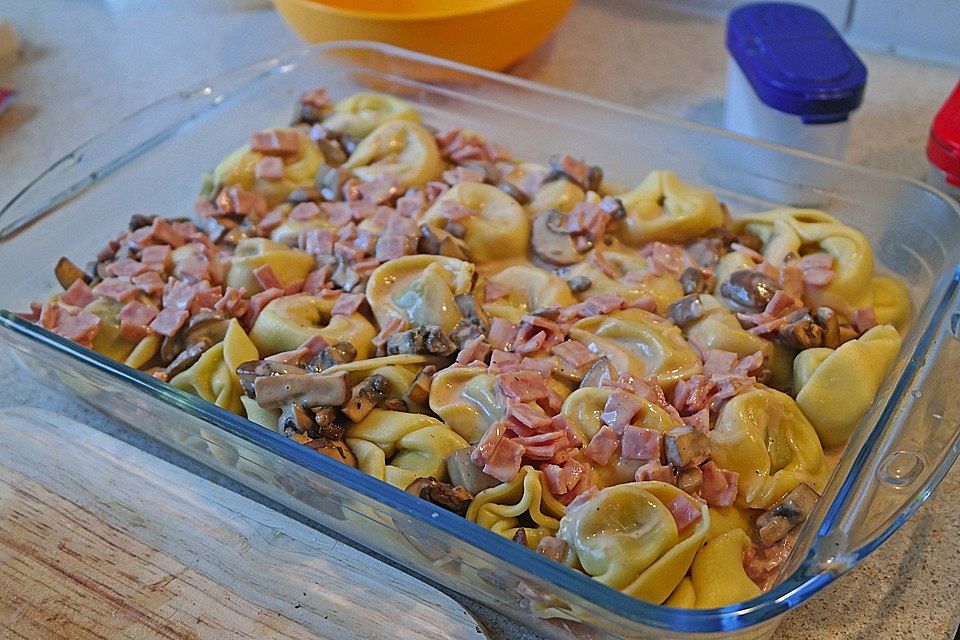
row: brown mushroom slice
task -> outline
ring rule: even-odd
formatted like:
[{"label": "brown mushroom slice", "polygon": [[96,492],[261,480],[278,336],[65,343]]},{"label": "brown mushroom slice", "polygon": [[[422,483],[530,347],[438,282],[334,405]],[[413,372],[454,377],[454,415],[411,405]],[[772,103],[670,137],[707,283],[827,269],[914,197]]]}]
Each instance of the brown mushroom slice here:
[{"label": "brown mushroom slice", "polygon": [[278,428],[280,432],[285,435],[290,435],[294,433],[305,433],[312,436],[318,435],[312,412],[305,409],[298,403],[292,402],[284,406],[278,419]]},{"label": "brown mushroom slice", "polygon": [[607,356],[602,356],[590,367],[584,375],[580,383],[579,388],[595,387],[602,387],[604,380],[614,380],[618,378],[618,374]]},{"label": "brown mushroom slice", "polygon": [[456,345],[458,349],[462,349],[468,342],[476,338],[484,335],[480,327],[473,323],[462,319],[456,326],[449,336],[450,340]]},{"label": "brown mushroom slice", "polygon": [[303,374],[307,372],[303,369],[296,366],[270,360],[255,360],[242,363],[238,366],[236,372],[239,378],[240,384],[244,392],[248,397],[255,398],[255,382],[257,378],[268,376],[277,376],[295,374]]},{"label": "brown mushroom slice", "polygon": [[471,458],[473,447],[466,447],[449,454],[446,458],[447,472],[451,482],[455,485],[461,486],[471,493],[475,495],[484,490],[501,484],[499,480],[483,472],[481,468],[474,463]]},{"label": "brown mushroom slice", "polygon": [[438,480],[432,476],[419,478],[411,483],[405,490],[410,493],[460,515],[465,516],[468,508],[474,497],[468,490],[461,486],[455,486]]},{"label": "brown mushroom slice", "polygon": [[570,234],[563,230],[563,213],[556,209],[551,209],[538,215],[532,222],[530,243],[531,249],[536,256],[548,263],[557,266],[568,266],[583,261],[583,256],[578,252],[574,241]]},{"label": "brown mushroom slice", "polygon": [[761,272],[750,269],[740,269],[731,273],[725,281],[721,283],[719,291],[720,296],[738,308],[746,312],[759,312],[764,309],[779,287],[776,281]]},{"label": "brown mushroom slice", "polygon": [[679,275],[679,281],[685,294],[706,293],[710,288],[708,279],[705,275],[702,269],[695,267],[688,267]]},{"label": "brown mushroom slice", "polygon": [[322,349],[319,353],[307,366],[307,370],[311,372],[319,372],[335,366],[355,361],[358,353],[356,349],[350,342],[340,341]]},{"label": "brown mushroom slice", "polygon": [[421,236],[418,245],[418,252],[423,254],[440,255],[468,261],[467,247],[464,241],[446,230],[424,223],[419,228]]},{"label": "brown mushroom slice", "polygon": [[432,354],[446,357],[452,355],[456,350],[456,345],[446,336],[441,327],[434,325],[420,326],[407,331],[391,335],[388,339],[386,345],[387,355],[410,354]]},{"label": "brown mushroom slice", "polygon": [[463,293],[454,296],[454,300],[464,320],[482,329],[489,326],[489,318],[478,303],[477,299],[470,293]]},{"label": "brown mushroom slice", "polygon": [[292,402],[298,403],[305,407],[332,406],[341,406],[350,399],[351,391],[348,372],[343,371],[333,375],[307,373],[257,377],[254,384],[255,398],[263,408],[280,408]]},{"label": "brown mushroom slice", "polygon": [[65,257],[61,257],[57,263],[54,272],[59,284],[66,290],[77,280],[81,280],[87,284],[90,284],[91,278],[85,271]]},{"label": "brown mushroom slice", "polygon": [[425,406],[428,404],[431,385],[432,375],[437,371],[437,367],[432,365],[427,365],[417,374],[411,386],[406,395],[406,400],[415,405]]},{"label": "brown mushroom slice", "polygon": [[689,494],[694,495],[701,490],[703,479],[703,473],[700,467],[693,467],[688,469],[684,469],[680,471],[677,477],[677,487]]},{"label": "brown mushroom slice", "polygon": [[401,398],[388,398],[383,402],[382,406],[385,410],[403,412],[409,412],[409,407],[406,401]]},{"label": "brown mushroom slice", "polygon": [[304,443],[308,447],[320,453],[354,468],[357,468],[357,461],[355,456],[346,444],[342,439],[329,439],[324,437],[316,438]]},{"label": "brown mushroom slice", "polygon": [[207,350],[212,346],[212,342],[206,338],[202,338],[188,347],[177,355],[164,370],[169,379],[186,370],[198,361],[203,354]]},{"label": "brown mushroom slice", "polygon": [[[778,329],[777,336],[780,343],[792,349],[801,350],[823,346],[824,340],[824,330],[809,313],[806,309],[802,309],[787,317],[787,324]],[[839,338],[839,328],[837,337]]]},{"label": "brown mushroom slice", "polygon": [[685,296],[675,301],[669,305],[667,316],[677,326],[683,328],[701,318],[705,312],[704,306],[699,294],[694,293]]},{"label": "brown mushroom slice", "polygon": [[315,407],[311,409],[314,415],[314,422],[317,428],[317,433],[313,436],[327,438],[333,440],[338,440],[342,439],[345,431],[345,427],[337,422],[338,413],[335,407]]},{"label": "brown mushroom slice", "polygon": [[708,459],[710,455],[710,446],[709,439],[706,434],[702,433],[689,425],[680,425],[665,432],[663,441],[666,460],[676,468],[683,469],[697,467]]},{"label": "brown mushroom slice", "polygon": [[211,310],[202,310],[190,317],[188,324],[172,337],[165,337],[161,344],[160,351],[161,361],[167,364],[171,363],[180,353],[202,339],[207,339],[213,344],[217,344],[224,339],[230,320],[218,312]]},{"label": "brown mushroom slice", "polygon": [[593,284],[592,280],[586,276],[578,275],[567,280],[567,283],[572,293],[581,293],[589,289]]},{"label": "brown mushroom slice", "polygon": [[828,307],[817,307],[813,313],[814,320],[821,328],[823,333],[822,342],[822,346],[831,349],[837,349],[840,345],[840,327],[836,312],[832,309]]},{"label": "brown mushroom slice", "polygon": [[758,534],[764,545],[769,546],[782,539],[794,528],[804,523],[811,513],[819,497],[816,491],[806,483],[800,483],[771,508],[759,517],[756,522]]},{"label": "brown mushroom slice", "polygon": [[353,388],[350,400],[341,408],[341,412],[354,423],[360,422],[375,408],[386,399],[390,386],[389,381],[382,375],[374,374],[364,380]]}]

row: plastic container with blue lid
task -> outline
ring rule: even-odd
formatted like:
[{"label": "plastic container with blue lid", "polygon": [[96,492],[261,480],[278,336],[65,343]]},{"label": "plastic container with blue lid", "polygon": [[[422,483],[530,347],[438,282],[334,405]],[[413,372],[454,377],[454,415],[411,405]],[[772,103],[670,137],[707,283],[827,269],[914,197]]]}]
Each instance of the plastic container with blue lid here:
[{"label": "plastic container with blue lid", "polygon": [[849,116],[862,102],[867,76],[866,67],[837,31],[823,15],[808,7],[787,3],[757,3],[742,6],[731,12],[727,23],[726,45],[731,58],[729,65],[725,122],[728,129],[746,135],[837,158],[844,157],[848,134]]}]

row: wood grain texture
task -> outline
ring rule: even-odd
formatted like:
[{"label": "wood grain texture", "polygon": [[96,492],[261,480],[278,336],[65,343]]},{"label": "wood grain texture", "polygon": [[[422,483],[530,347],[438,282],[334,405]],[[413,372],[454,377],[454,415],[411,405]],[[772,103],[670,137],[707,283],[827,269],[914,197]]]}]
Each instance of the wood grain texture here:
[{"label": "wood grain texture", "polygon": [[49,638],[140,640],[150,638],[190,639],[255,638],[260,639],[365,638],[481,638],[473,619],[449,597],[405,574],[259,504],[188,473],[91,428],[47,412],[16,410],[0,415],[0,636],[33,640]]}]

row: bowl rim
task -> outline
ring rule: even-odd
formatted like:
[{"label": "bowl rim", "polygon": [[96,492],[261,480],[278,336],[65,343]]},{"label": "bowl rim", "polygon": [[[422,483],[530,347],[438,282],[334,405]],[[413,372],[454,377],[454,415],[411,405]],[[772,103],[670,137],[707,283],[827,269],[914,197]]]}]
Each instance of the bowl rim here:
[{"label": "bowl rim", "polygon": [[421,11],[401,12],[397,11],[383,12],[352,9],[331,5],[323,0],[272,0],[276,6],[285,3],[299,6],[320,12],[358,20],[396,22],[405,22],[439,20],[466,17],[503,10],[520,5],[530,5],[538,3],[546,5],[555,4],[560,7],[561,12],[565,13],[572,4],[573,0],[518,0],[482,0],[484,6],[473,6],[467,9],[459,9],[455,7],[446,10],[434,11]]}]

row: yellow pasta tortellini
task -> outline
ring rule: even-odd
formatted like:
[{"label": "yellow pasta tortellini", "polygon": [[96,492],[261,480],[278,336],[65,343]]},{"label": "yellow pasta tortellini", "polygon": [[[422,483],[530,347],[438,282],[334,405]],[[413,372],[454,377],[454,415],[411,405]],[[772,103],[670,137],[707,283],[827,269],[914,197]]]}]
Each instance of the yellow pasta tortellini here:
[{"label": "yellow pasta tortellini", "polygon": [[403,188],[425,184],[440,177],[444,167],[436,142],[428,130],[418,123],[404,120],[392,120],[381,125],[364,138],[343,166],[362,180],[369,181],[382,177],[388,177],[397,180]]},{"label": "yellow pasta tortellini", "polygon": [[620,237],[629,244],[638,245],[656,240],[666,242],[683,242],[702,235],[710,228],[721,226],[724,221],[723,211],[716,197],[710,192],[686,185],[671,171],[652,171],[636,188],[619,196],[627,214],[620,223]]},{"label": "yellow pasta tortellini", "polygon": [[728,400],[721,411],[714,429],[708,433],[712,458],[719,467],[739,473],[737,504],[754,509],[768,509],[800,483],[806,483],[819,493],[822,492],[828,471],[820,441],[814,428],[791,397],[773,389],[759,387]]},{"label": "yellow pasta tortellini", "polygon": [[749,537],[742,529],[733,529],[705,543],[694,559],[690,571],[690,576],[684,579],[664,604],[668,606],[684,608],[717,608],[748,600],[761,595],[761,589],[747,576],[743,563],[743,553],[752,545]]},{"label": "yellow pasta tortellini", "polygon": [[577,276],[587,277],[591,282],[591,287],[576,295],[582,300],[598,294],[610,294],[619,296],[630,302],[641,298],[650,297],[656,301],[658,314],[665,315],[670,304],[685,295],[677,278],[671,274],[649,275],[644,273],[649,268],[649,261],[645,258],[623,251],[602,251],[603,258],[617,267],[624,275],[618,278],[612,278],[595,265],[591,253],[581,262],[569,268],[564,274],[567,279]]},{"label": "yellow pasta tortellini", "polygon": [[[584,443],[588,443],[603,425],[600,417],[609,398],[617,390],[603,387],[585,387],[574,391],[566,398],[562,406],[561,413],[567,419]],[[612,457],[608,464],[601,467],[592,467],[597,485],[601,487],[633,480],[636,471],[643,463],[639,461],[622,459],[619,454]],[[637,426],[664,432],[675,426],[677,421],[660,407],[645,399],[632,394],[627,394],[642,407],[633,422]]]},{"label": "yellow pasta tortellini", "polygon": [[911,314],[911,304],[909,294],[903,282],[895,278],[883,276],[877,276],[872,279],[873,301],[873,307],[879,324],[891,324],[899,330],[904,328]]},{"label": "yellow pasta tortellini", "polygon": [[542,184],[535,194],[532,200],[526,207],[531,216],[552,209],[557,209],[568,214],[576,205],[586,199],[586,192],[578,186],[567,180],[554,180]]},{"label": "yellow pasta tortellini", "polygon": [[432,378],[429,399],[430,409],[470,444],[475,444],[481,439],[490,425],[504,417],[506,411],[498,400],[495,388],[495,377],[487,372],[487,367],[450,367],[435,373]]},{"label": "yellow pasta tortellini", "polygon": [[280,409],[266,409],[260,406],[255,399],[242,395],[240,398],[246,417],[253,422],[274,431],[278,431],[278,426],[279,418],[281,413]]},{"label": "yellow pasta tortellini", "polygon": [[555,499],[548,489],[542,473],[529,466],[524,466],[513,480],[482,491],[473,500],[466,514],[467,519],[500,535],[512,539],[519,529],[523,527],[528,547],[535,548],[543,536],[554,535],[560,527],[560,519],[565,515],[565,507]]},{"label": "yellow pasta tortellini", "polygon": [[530,222],[520,205],[511,197],[495,186],[472,182],[463,182],[454,186],[445,193],[421,216],[419,222],[442,228],[446,227],[447,219],[442,213],[446,203],[452,202],[478,212],[462,221],[465,230],[463,238],[472,262],[482,263],[525,256],[530,234]]},{"label": "yellow pasta tortellini", "polygon": [[239,364],[260,358],[258,350],[235,318],[229,324],[223,341],[208,349],[196,363],[170,380],[170,384],[180,389],[194,394],[227,410],[244,416],[244,409],[241,400],[243,393],[236,370]]},{"label": "yellow pasta tortellini", "polygon": [[879,325],[869,330],[859,338],[845,343],[835,350],[824,348],[809,349],[801,352],[794,361],[794,376],[797,404],[813,425],[825,447],[837,446],[845,443],[854,429],[873,402],[882,381],[894,363],[901,345],[901,338],[896,329],[889,325]]},{"label": "yellow pasta tortellini", "polygon": [[357,359],[364,359],[371,354],[371,341],[378,333],[371,323],[359,313],[331,316],[336,299],[327,299],[304,294],[280,297],[268,303],[258,316],[250,333],[250,337],[264,356],[294,350],[312,337],[320,335],[330,344],[345,341],[353,345],[357,352]]},{"label": "yellow pasta tortellini", "polygon": [[383,124],[393,120],[402,120],[420,123],[420,115],[410,104],[402,100],[388,95],[367,93],[358,93],[338,101],[328,115],[324,118],[323,125],[328,130],[344,133],[354,138],[361,139]]},{"label": "yellow pasta tortellini", "polygon": [[311,255],[264,238],[251,238],[240,241],[237,246],[234,254],[230,259],[230,267],[226,280],[227,285],[237,289],[244,288],[247,298],[263,290],[252,271],[267,264],[283,286],[305,279],[313,267],[314,259]]},{"label": "yellow pasta tortellini", "polygon": [[437,325],[449,334],[463,317],[453,297],[460,294],[469,293],[472,287],[475,270],[473,264],[453,258],[429,255],[413,255],[391,260],[379,266],[371,275],[367,285],[366,297],[380,327],[387,326],[394,317],[411,326]]},{"label": "yellow pasta tortellini", "polygon": [[[657,604],[663,603],[683,579],[701,546],[710,527],[710,517],[708,507],[673,485],[653,481],[625,483],[605,488],[589,499],[572,509],[562,518],[557,536],[569,545],[567,563],[577,565],[597,580],[628,595]],[[677,507],[674,501],[687,501],[684,507],[700,513],[700,517],[680,530],[672,513]]]},{"label": "yellow pasta tortellini", "polygon": [[101,321],[99,331],[93,341],[92,348],[97,352],[134,368],[141,368],[152,360],[158,352],[161,342],[161,337],[155,334],[150,334],[138,341],[131,341],[122,337],[120,333],[120,324],[117,320],[117,315],[122,309],[124,304],[105,297],[99,297],[85,306],[84,310],[99,317]]},{"label": "yellow pasta tortellini", "polygon": [[404,490],[416,479],[431,476],[443,481],[447,479],[445,457],[451,453],[468,446],[464,440],[443,423],[426,415],[380,409],[375,409],[359,422],[348,427],[345,433],[345,442],[357,458],[359,470]]},{"label": "yellow pasta tortellini", "polygon": [[496,285],[509,288],[509,292],[505,297],[484,304],[483,309],[490,315],[508,320],[514,323],[519,323],[523,316],[537,310],[553,306],[567,307],[577,302],[566,282],[559,277],[545,270],[529,266],[510,266],[487,279]]},{"label": "yellow pasta tortellini", "polygon": [[683,338],[679,329],[659,316],[640,309],[626,309],[606,315],[585,318],[575,323],[570,330],[570,337],[583,344],[594,353],[607,356],[619,374],[642,378],[653,375],[664,389],[671,391],[678,381],[699,373],[702,369],[702,363],[699,355]]},{"label": "yellow pasta tortellini", "polygon": [[224,186],[237,185],[248,191],[255,191],[263,195],[270,207],[275,206],[286,200],[292,191],[298,188],[312,187],[318,172],[324,161],[324,155],[305,131],[295,128],[278,128],[274,130],[298,140],[298,152],[282,159],[284,165],[283,178],[277,181],[257,178],[255,168],[265,155],[252,149],[249,144],[236,150],[223,159],[214,172],[215,180]]}]

